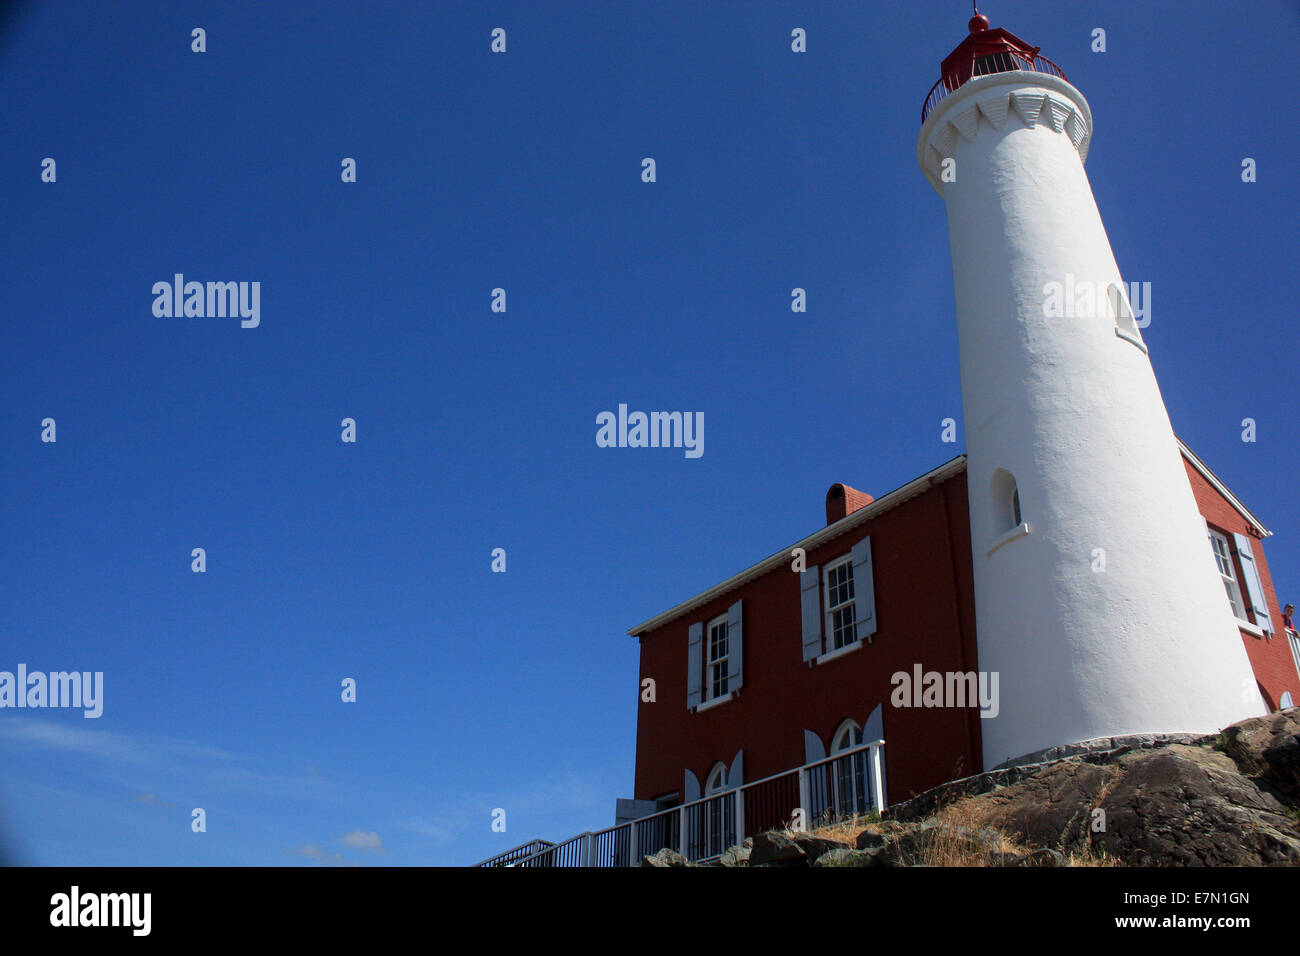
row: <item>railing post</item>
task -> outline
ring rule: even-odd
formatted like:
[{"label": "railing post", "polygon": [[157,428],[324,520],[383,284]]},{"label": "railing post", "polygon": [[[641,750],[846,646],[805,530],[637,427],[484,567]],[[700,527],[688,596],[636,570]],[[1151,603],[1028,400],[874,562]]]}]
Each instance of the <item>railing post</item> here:
[{"label": "railing post", "polygon": [[869,749],[872,783],[874,809],[881,814],[885,809],[885,795],[883,791],[883,785],[881,755],[881,745],[873,743]]},{"label": "railing post", "polygon": [[798,783],[800,806],[803,812],[803,817],[804,829],[807,829],[807,818],[810,812],[811,803],[808,778],[806,768],[801,767],[798,772]]},{"label": "railing post", "polygon": [[637,864],[637,825],[636,821],[630,821],[628,828],[629,849],[628,854],[628,867],[635,867]]},{"label": "railing post", "polygon": [[588,832],[583,835],[583,854],[584,866],[589,867],[596,867],[596,838],[592,833]]},{"label": "railing post", "polygon": [[734,839],[734,845],[738,845],[742,843],[745,837],[744,824],[744,790],[738,787],[735,794],[735,803],[734,824],[735,828]]},{"label": "railing post", "polygon": [[687,831],[687,824],[686,805],[682,805],[679,811],[679,851],[682,856],[686,857],[688,840]]}]

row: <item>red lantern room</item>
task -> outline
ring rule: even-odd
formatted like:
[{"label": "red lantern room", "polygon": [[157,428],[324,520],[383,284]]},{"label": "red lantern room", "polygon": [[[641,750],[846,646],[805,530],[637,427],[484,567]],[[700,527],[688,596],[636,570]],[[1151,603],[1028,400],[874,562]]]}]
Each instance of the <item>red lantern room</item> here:
[{"label": "red lantern room", "polygon": [[971,78],[989,74],[1021,70],[1046,73],[1066,79],[1064,72],[1048,59],[1039,55],[1040,48],[1029,44],[1005,29],[991,28],[989,18],[977,11],[968,23],[969,35],[942,61],[940,78],[930,92],[923,107],[922,116],[923,122],[933,106],[945,96],[967,83]]}]

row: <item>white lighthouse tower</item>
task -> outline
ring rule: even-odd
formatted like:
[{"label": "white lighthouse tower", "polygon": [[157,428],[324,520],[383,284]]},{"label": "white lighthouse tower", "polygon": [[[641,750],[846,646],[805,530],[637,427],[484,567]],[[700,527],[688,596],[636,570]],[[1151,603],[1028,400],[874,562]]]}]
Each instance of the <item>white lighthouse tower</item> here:
[{"label": "white lighthouse tower", "polygon": [[925,104],[916,155],[924,173],[946,203],[954,278],[966,440],[979,668],[999,675],[1000,713],[981,722],[985,767],[1044,748],[1122,734],[1213,731],[1237,720],[1266,712],[1210,549],[1171,425],[1084,169],[1092,131],[1092,113],[1084,97],[1038,50],[977,14],[969,23],[970,34],[943,63],[940,79]]}]

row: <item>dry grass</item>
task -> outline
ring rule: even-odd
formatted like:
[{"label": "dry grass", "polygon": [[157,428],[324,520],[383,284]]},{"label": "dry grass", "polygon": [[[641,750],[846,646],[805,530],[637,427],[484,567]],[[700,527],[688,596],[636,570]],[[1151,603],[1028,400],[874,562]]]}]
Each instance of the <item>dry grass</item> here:
[{"label": "dry grass", "polygon": [[[941,807],[932,818],[940,823],[969,830],[989,829],[997,838],[991,849],[996,852],[1023,854],[1035,849],[987,823],[995,808],[987,802],[974,798],[963,798]],[[990,867],[988,851],[972,847],[971,842],[958,831],[942,828],[916,861],[917,865],[947,867]],[[887,822],[882,824],[873,818],[855,818],[834,824],[814,828],[810,831],[818,836],[855,845],[859,835],[869,829],[886,833],[892,826]],[[1066,854],[1066,867],[1111,867],[1124,865],[1119,861],[1106,855],[1102,847],[1088,847],[1085,851]]]},{"label": "dry grass", "polygon": [[[855,845],[858,835],[873,825],[877,825],[874,818],[860,817],[855,817],[833,824],[813,828],[809,831],[819,837],[835,840]],[[791,832],[787,827],[787,833]]]}]

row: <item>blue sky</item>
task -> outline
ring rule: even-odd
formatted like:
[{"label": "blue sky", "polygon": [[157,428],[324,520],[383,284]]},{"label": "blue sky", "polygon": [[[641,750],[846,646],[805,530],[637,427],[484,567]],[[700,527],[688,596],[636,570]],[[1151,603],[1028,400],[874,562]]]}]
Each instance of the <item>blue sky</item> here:
[{"label": "blue sky", "polygon": [[[965,2],[825,3],[142,3],[10,4],[0,22],[0,202],[5,344],[0,366],[0,669],[104,671],[104,713],[0,710],[0,838],[11,860],[41,864],[464,864],[535,837],[555,839],[612,824],[615,798],[632,796],[638,647],[625,630],[821,527],[825,488],[839,480],[879,496],[964,450],[940,441],[940,420],[962,415],[945,209],[915,164],[920,105],[971,14]],[[1143,332],[1175,429],[1274,532],[1264,551],[1284,602],[1300,588],[1296,346],[1294,57],[1300,14],[1293,2],[1151,4],[1006,0],[984,5],[993,22],[1042,47],[1089,99],[1097,125],[1087,169],[1124,278],[1152,283],[1151,324]],[[179,272],[196,281],[260,281],[261,326],[245,330],[235,318],[155,318],[151,287]],[[704,412],[705,451],[597,448],[595,416],[618,407]],[[808,313],[790,312],[791,288],[807,289]],[[492,28],[507,30],[507,53],[488,51]],[[790,52],[792,28],[807,30],[808,53]],[[1240,181],[1242,158],[1257,159],[1258,183]],[[357,183],[340,182],[342,158],[357,159]],[[642,158],[657,160],[657,183],[640,182]],[[207,53],[190,52],[192,28],[206,29]],[[1089,51],[1093,28],[1107,30],[1107,53]],[[1257,420],[1258,442],[1241,442],[1242,418]],[[193,807],[207,811],[207,833],[190,832]],[[340,441],[342,418],[356,419],[357,443]],[[340,701],[342,678],[357,680],[357,702]],[[43,158],[57,160],[57,182],[40,182]],[[56,419],[57,443],[39,441],[45,417]],[[189,570],[194,547],[206,549],[206,573]],[[507,550],[507,573],[489,570],[496,547]],[[496,287],[508,294],[504,315],[489,308]],[[506,809],[507,832],[491,832],[496,807]]]}]

